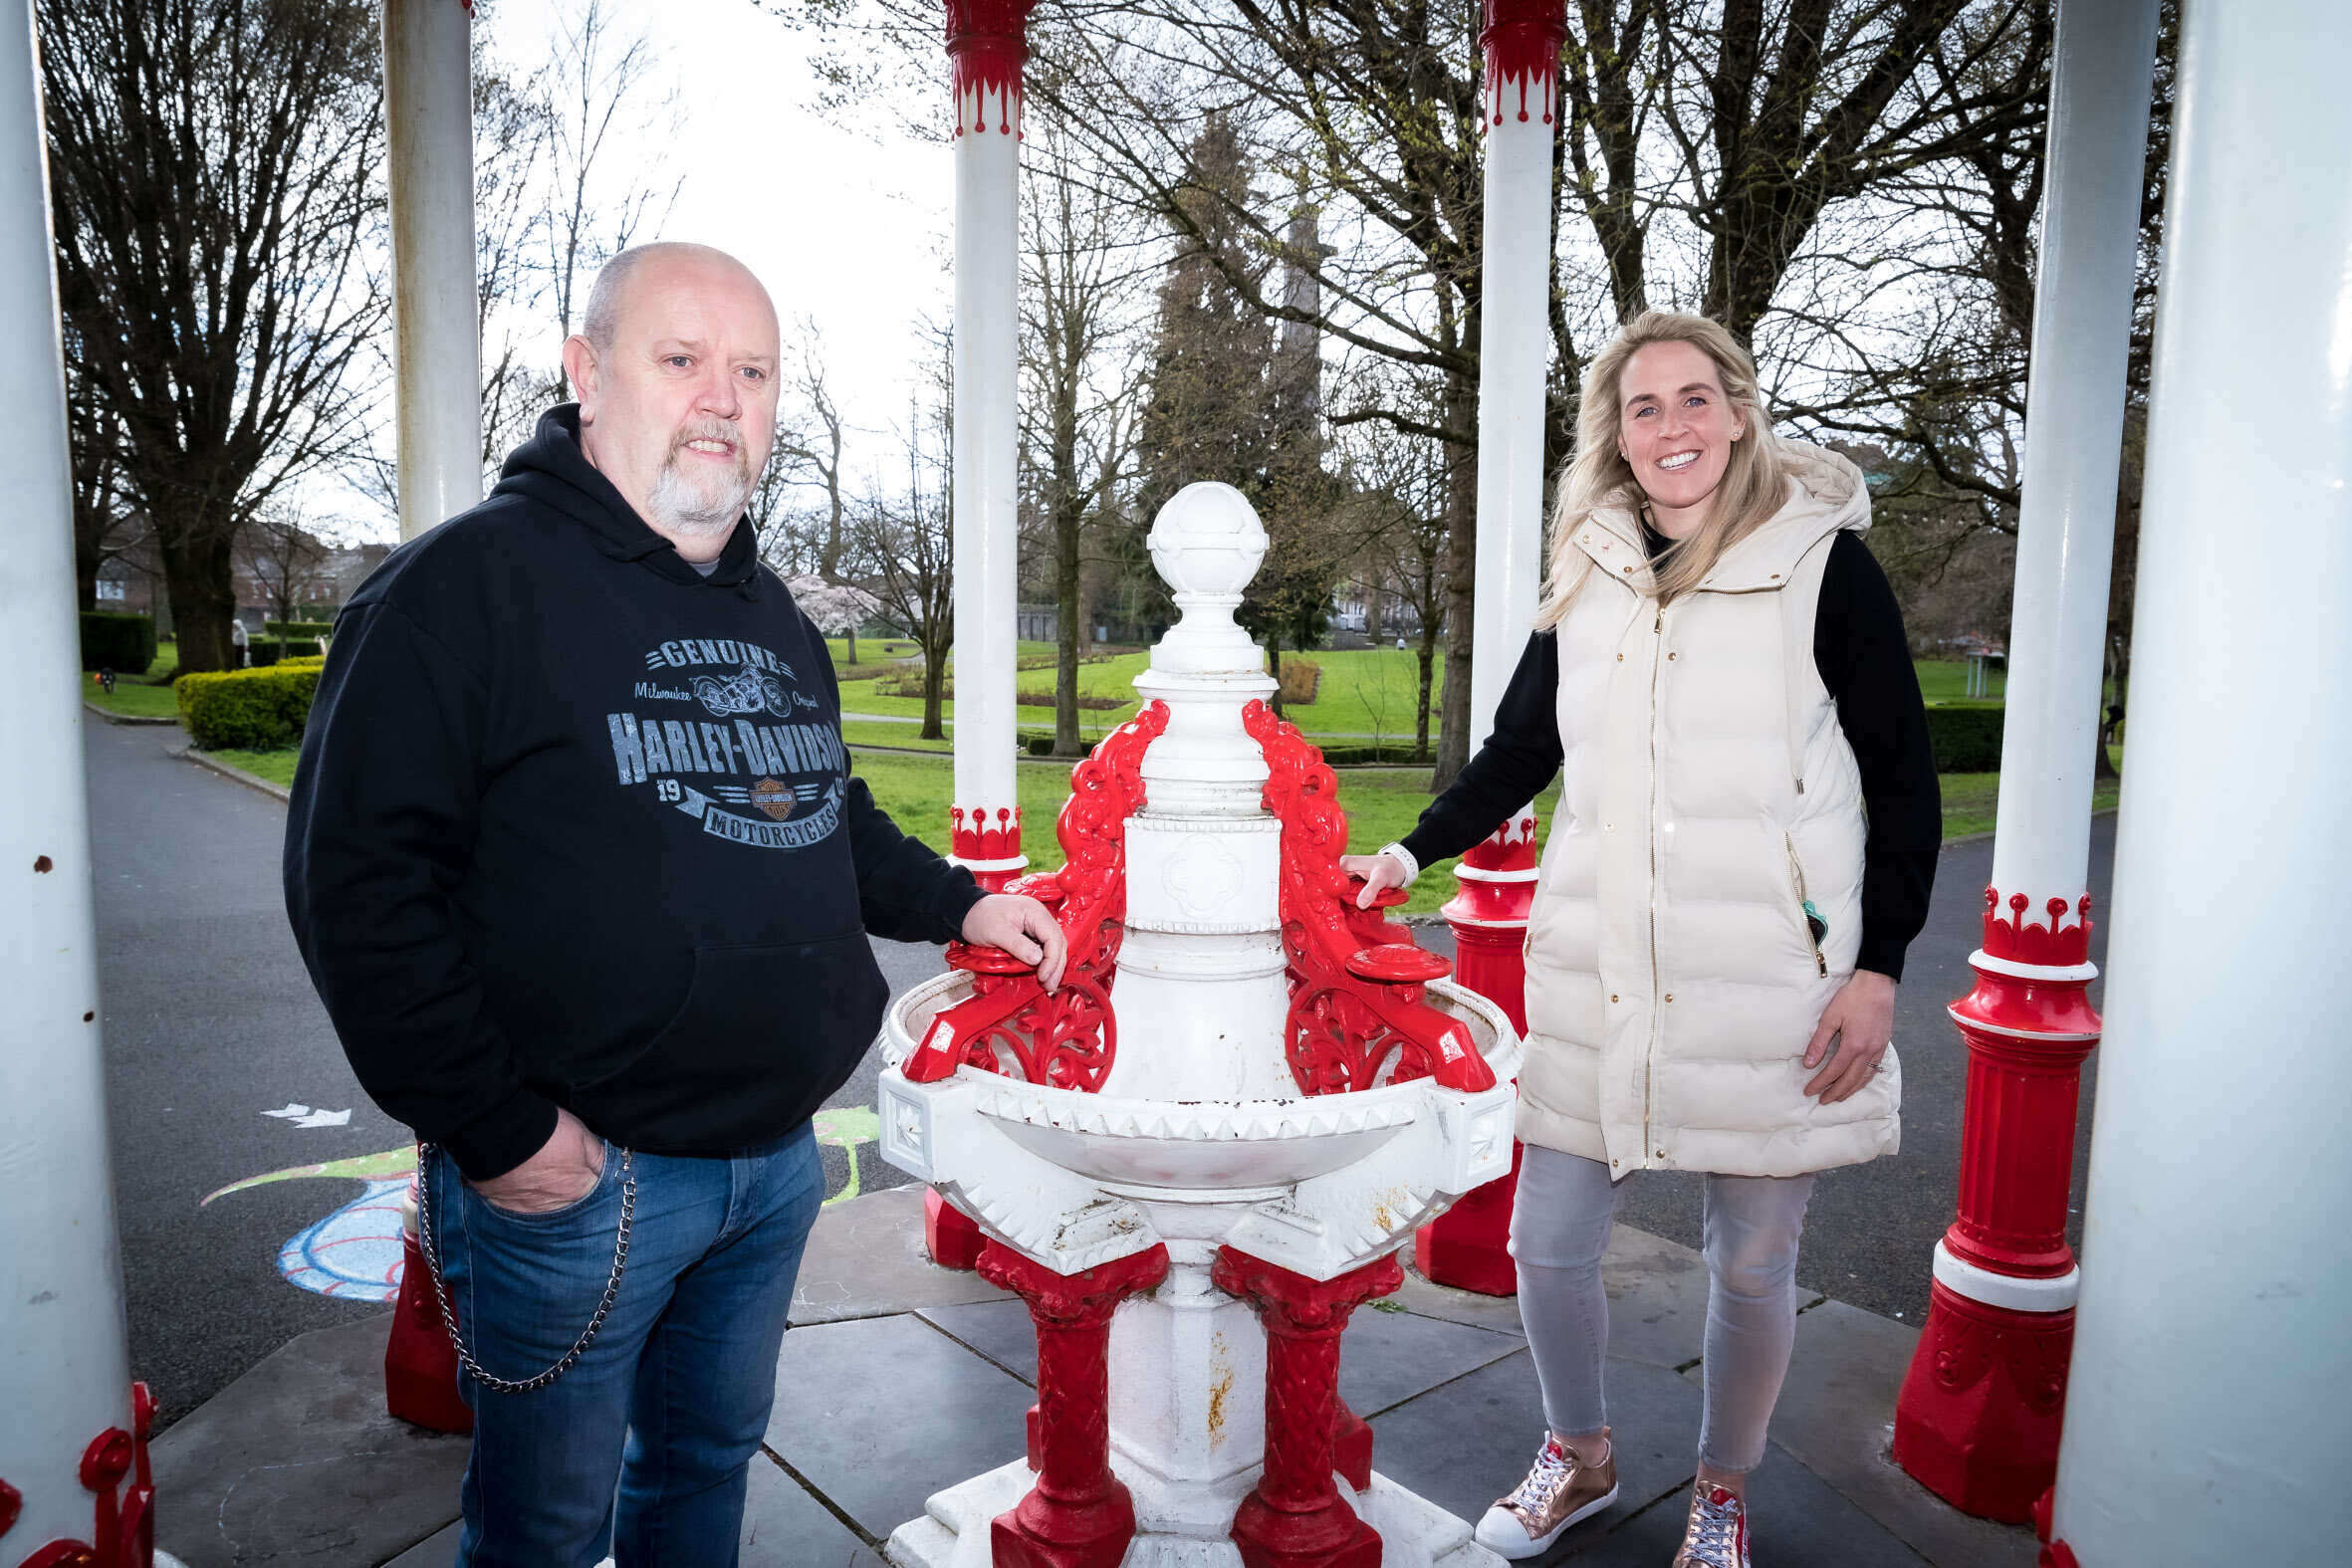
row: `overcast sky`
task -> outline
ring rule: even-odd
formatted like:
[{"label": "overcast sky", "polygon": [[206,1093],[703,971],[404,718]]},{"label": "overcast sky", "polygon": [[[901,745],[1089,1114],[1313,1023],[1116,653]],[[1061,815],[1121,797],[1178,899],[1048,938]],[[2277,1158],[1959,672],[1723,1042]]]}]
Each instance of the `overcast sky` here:
[{"label": "overcast sky", "polygon": [[[654,144],[632,143],[618,154],[640,165],[649,184],[682,180],[676,205],[658,237],[714,244],[747,262],[772,292],[787,327],[806,314],[820,325],[834,392],[850,423],[878,431],[903,423],[919,314],[945,319],[951,292],[944,261],[952,230],[953,170],[949,147],[907,136],[902,109],[850,127],[831,124],[814,108],[818,86],[808,63],[808,40],[747,0],[623,0],[615,20],[646,35],[660,54],[659,81],[677,95],[677,132]],[[560,18],[577,14],[578,0],[499,0],[485,9],[488,47],[520,77],[547,56]],[[552,364],[558,339],[552,328],[537,357]]]}]

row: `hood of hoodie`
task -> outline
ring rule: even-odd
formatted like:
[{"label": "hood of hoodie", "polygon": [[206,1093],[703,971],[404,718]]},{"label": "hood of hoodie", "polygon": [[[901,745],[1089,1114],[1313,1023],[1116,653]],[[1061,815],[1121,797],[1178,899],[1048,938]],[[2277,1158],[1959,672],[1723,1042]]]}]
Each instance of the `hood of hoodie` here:
[{"label": "hood of hoodie", "polygon": [[542,416],[531,438],[513,450],[502,467],[493,495],[514,494],[550,509],[588,529],[599,551],[613,560],[632,561],[672,582],[738,589],[746,599],[759,597],[759,566],[753,530],[739,517],[711,573],[705,576],[634,511],[610,480],[588,459],[580,437],[579,404],[559,404]]}]

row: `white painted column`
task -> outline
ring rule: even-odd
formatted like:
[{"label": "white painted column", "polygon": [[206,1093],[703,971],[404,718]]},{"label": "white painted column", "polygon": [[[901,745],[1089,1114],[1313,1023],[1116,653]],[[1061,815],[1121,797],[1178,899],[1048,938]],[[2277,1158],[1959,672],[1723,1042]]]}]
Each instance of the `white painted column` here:
[{"label": "white painted column", "polygon": [[1974,990],[1949,1008],[1971,1055],[1957,1218],[1933,1252],[1930,1308],[1897,1409],[1893,1456],[1915,1478],[1965,1511],[2022,1521],[2053,1475],[2059,1434],[2050,1378],[2065,1363],[2080,1273],[2065,1238],[2081,1064],[2099,1041],[2100,1019],[2089,1004],[2088,839],[2136,252],[2157,25],[2158,0],[2063,0],[2058,9],[2009,657],[1998,830]]},{"label": "white painted column", "polygon": [[103,1075],[90,837],[86,802],[67,428],[37,71],[29,0],[9,0],[0,12],[0,470],[10,502],[11,542],[0,566],[0,734],[9,737],[10,764],[0,775],[0,1481],[21,1494],[21,1512],[0,1551],[12,1563],[52,1540],[91,1541],[94,1501],[77,1474],[87,1447],[110,1428],[128,1433],[133,1424]]},{"label": "white painted column", "polygon": [[2133,288],[2157,17],[2157,0],[2062,0],[2057,19],[2047,173],[2029,385],[1993,882],[2004,894],[2077,898],[2086,886],[2089,829]]},{"label": "white painted column", "polygon": [[954,787],[951,840],[954,856],[995,886],[1024,867],[1015,763],[1017,587],[1018,206],[1025,24],[1030,0],[947,0],[947,31],[956,114],[953,475],[955,658]]},{"label": "white painted column", "polygon": [[1558,55],[1565,27],[1564,0],[1490,0],[1484,37],[1487,89],[1485,151],[1474,637],[1470,741],[1474,750],[1492,731],[1494,715],[1532,626],[1542,569],[1544,465],[1544,391],[1551,350],[1547,314],[1552,205],[1551,158],[1558,130]]},{"label": "white painted column", "polygon": [[2343,1555],[2342,1474],[2352,1448],[2352,1345],[2343,1328],[2352,1282],[2352,1165],[2342,1155],[2342,1109],[2352,1101],[2352,966],[2345,963],[2345,888],[2352,883],[2352,824],[2344,784],[2352,765],[2352,190],[2341,164],[2352,137],[2352,35],[2335,0],[2279,0],[2264,6],[2184,6],[2136,609],[2131,713],[2107,990],[2108,1065],[2099,1080],[2078,1321],[2055,1497],[2055,1532],[2084,1568],[2336,1561]]},{"label": "white painted column", "polygon": [[412,539],[481,500],[480,334],[476,280],[469,0],[383,0],[382,27],[392,257],[398,507],[401,538]]}]

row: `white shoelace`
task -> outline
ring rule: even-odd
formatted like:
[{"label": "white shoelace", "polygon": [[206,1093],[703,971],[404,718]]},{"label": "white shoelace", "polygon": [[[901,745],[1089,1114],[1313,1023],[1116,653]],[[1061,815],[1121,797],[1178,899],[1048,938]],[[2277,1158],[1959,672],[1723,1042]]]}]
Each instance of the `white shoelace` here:
[{"label": "white shoelace", "polygon": [[1539,1517],[1548,1506],[1552,1497],[1572,1472],[1573,1461],[1565,1450],[1547,1438],[1539,1449],[1535,1463],[1510,1497],[1511,1502]]},{"label": "white shoelace", "polygon": [[1742,1508],[1737,1500],[1718,1505],[1703,1490],[1696,1497],[1684,1550],[1688,1557],[1711,1568],[1746,1568],[1740,1557],[1739,1542]]}]

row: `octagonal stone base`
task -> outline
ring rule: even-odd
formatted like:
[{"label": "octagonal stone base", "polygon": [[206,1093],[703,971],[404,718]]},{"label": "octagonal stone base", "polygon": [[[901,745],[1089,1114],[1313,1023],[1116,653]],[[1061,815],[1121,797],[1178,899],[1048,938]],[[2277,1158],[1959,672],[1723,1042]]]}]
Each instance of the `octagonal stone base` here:
[{"label": "octagonal stone base", "polygon": [[[1257,1479],[1256,1467],[1236,1473],[1217,1489],[1213,1502],[1194,1487],[1185,1487],[1186,1502],[1164,1481],[1114,1450],[1112,1467],[1133,1495],[1138,1528],[1121,1568],[1243,1568],[1239,1550],[1226,1536],[1235,1510]],[[1035,1474],[1019,1459],[930,1496],[923,1516],[899,1526],[884,1547],[885,1559],[896,1568],[991,1568],[990,1522],[1013,1507],[1035,1482]],[[1339,1492],[1383,1539],[1382,1568],[1503,1568],[1504,1559],[1474,1542],[1470,1525],[1376,1472],[1367,1491],[1358,1492],[1336,1477]]]}]

